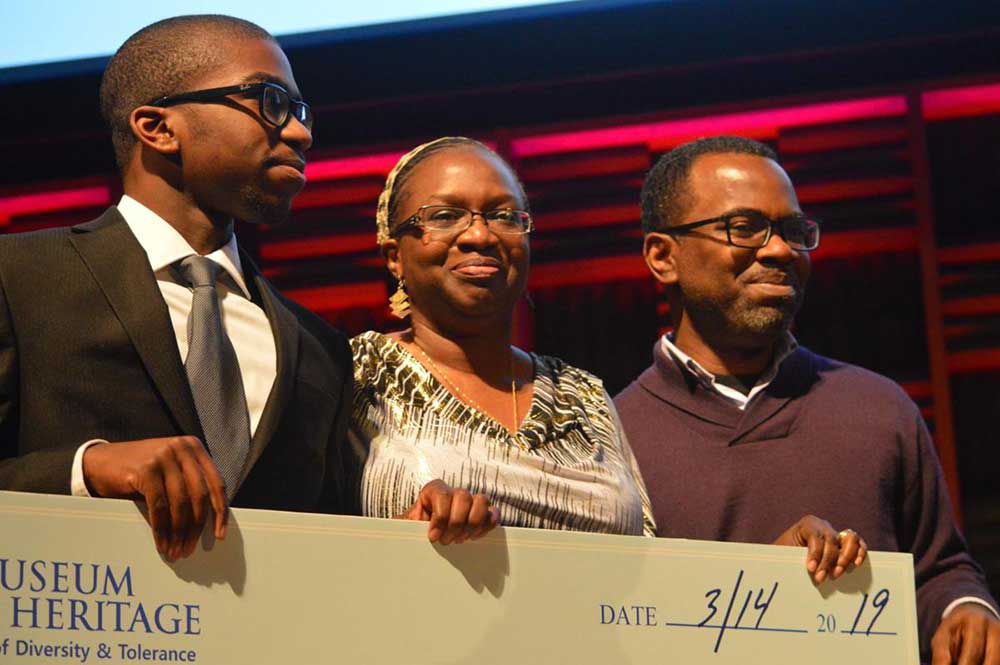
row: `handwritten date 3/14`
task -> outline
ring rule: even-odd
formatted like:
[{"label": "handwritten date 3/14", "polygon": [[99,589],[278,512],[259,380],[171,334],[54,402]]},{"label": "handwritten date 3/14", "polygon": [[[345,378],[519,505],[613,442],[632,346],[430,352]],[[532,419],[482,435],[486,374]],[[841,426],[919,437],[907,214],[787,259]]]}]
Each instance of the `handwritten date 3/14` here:
[{"label": "handwritten date 3/14", "polygon": [[[723,637],[729,630],[789,633],[822,633],[832,635],[869,637],[873,636],[896,635],[896,631],[878,630],[878,623],[890,601],[890,591],[884,587],[872,595],[868,593],[862,594],[857,610],[840,622],[838,631],[838,616],[830,611],[815,613],[815,623],[810,627],[770,625],[766,620],[769,610],[780,602],[779,581],[759,586],[745,584],[745,572],[741,568],[731,589],[720,586],[706,591],[704,595],[705,605],[703,617],[698,621],[666,621],[661,625],[671,628],[691,628],[717,631],[713,651],[718,652],[722,644]],[[600,603],[600,625],[623,627],[653,627],[658,625],[656,604],[620,604]]]}]

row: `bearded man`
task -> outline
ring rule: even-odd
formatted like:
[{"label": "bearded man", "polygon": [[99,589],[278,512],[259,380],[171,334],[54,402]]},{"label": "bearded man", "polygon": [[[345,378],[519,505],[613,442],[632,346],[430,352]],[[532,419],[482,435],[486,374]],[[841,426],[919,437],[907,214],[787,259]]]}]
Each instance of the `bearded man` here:
[{"label": "bearded man", "polygon": [[661,537],[772,543],[782,528],[804,512],[822,516],[833,524],[853,526],[873,549],[913,553],[922,657],[935,663],[1000,663],[1000,620],[980,567],[974,562],[955,523],[949,497],[930,436],[918,409],[895,382],[863,369],[822,357],[797,344],[789,329],[802,302],[810,270],[809,252],[819,245],[819,223],[802,212],[791,181],[768,146],[752,140],[721,136],[684,144],[662,157],[648,175],[641,194],[645,260],[654,277],[666,287],[674,330],[654,344],[654,364],[614,399],[646,483]]}]

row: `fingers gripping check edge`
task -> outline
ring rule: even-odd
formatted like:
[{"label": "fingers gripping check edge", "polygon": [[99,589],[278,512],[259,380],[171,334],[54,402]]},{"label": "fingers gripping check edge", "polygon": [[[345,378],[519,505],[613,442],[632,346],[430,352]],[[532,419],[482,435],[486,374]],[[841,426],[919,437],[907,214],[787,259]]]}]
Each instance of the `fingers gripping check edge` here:
[{"label": "fingers gripping check edge", "polygon": [[453,488],[441,480],[437,479],[429,482],[420,490],[416,502],[402,517],[413,520],[425,519],[429,521],[427,534],[430,542],[439,542],[444,545],[463,542],[480,538],[498,525],[500,517],[499,509],[490,505],[488,497],[483,494],[472,494],[465,489]]},{"label": "fingers gripping check edge", "polygon": [[148,516],[158,551],[170,560],[189,555],[194,550],[208,515],[206,500],[214,512],[214,533],[219,540],[225,537],[228,514],[225,486],[211,458],[200,440],[190,435],[114,443],[102,443],[91,446],[84,453],[83,467],[86,484],[96,496],[137,499],[141,497],[147,504]]}]

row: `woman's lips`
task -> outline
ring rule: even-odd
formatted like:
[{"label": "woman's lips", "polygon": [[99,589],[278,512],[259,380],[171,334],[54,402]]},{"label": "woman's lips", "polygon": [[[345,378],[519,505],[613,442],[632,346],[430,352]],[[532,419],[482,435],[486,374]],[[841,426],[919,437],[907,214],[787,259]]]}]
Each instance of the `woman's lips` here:
[{"label": "woman's lips", "polygon": [[497,272],[499,268],[492,266],[467,266],[460,268],[456,268],[455,271],[463,275],[474,277],[486,277],[491,276]]},{"label": "woman's lips", "polygon": [[500,262],[495,259],[483,257],[485,258],[468,259],[457,264],[451,270],[463,276],[473,278],[487,278],[492,276],[500,270]]}]

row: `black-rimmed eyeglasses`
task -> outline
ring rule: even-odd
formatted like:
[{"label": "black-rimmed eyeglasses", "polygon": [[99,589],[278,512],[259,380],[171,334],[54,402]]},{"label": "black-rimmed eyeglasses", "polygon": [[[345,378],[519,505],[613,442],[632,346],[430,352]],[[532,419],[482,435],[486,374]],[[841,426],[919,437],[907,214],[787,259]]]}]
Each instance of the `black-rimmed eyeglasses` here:
[{"label": "black-rimmed eyeglasses", "polygon": [[426,205],[419,208],[417,212],[399,224],[389,235],[395,238],[408,228],[416,228],[440,234],[458,234],[471,227],[475,215],[481,216],[490,230],[499,234],[522,235],[530,232],[534,229],[531,214],[525,211],[507,208],[499,208],[483,212],[456,206]]},{"label": "black-rimmed eyeglasses", "polygon": [[732,246],[749,249],[758,249],[767,245],[775,229],[788,246],[797,251],[806,252],[814,250],[818,247],[820,238],[820,220],[803,215],[794,215],[774,220],[757,211],[746,210],[728,213],[712,218],[665,228],[659,232],[672,235],[686,233],[696,228],[713,224],[724,225],[727,242]]},{"label": "black-rimmed eyeglasses", "polygon": [[166,107],[187,102],[211,102],[235,94],[242,94],[246,95],[257,94],[259,103],[259,114],[264,120],[280,128],[284,127],[293,116],[311,132],[313,124],[313,115],[310,106],[303,101],[292,99],[288,91],[281,86],[271,82],[258,82],[179,93],[160,97],[149,102],[149,106]]}]

